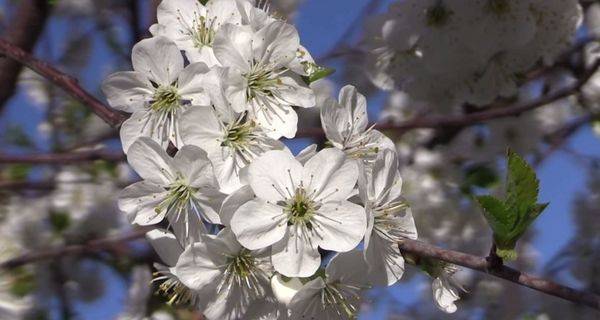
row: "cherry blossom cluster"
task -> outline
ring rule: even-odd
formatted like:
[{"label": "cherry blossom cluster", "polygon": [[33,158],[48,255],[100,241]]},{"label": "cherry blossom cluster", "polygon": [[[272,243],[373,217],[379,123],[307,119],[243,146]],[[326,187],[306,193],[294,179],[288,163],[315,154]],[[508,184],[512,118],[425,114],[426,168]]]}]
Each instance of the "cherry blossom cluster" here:
[{"label": "cherry blossom cluster", "polygon": [[582,19],[582,11],[578,1],[571,0],[406,0],[393,3],[387,12],[375,18],[368,27],[367,41],[371,52],[368,70],[374,83],[382,89],[402,89],[416,99],[443,106],[459,105],[465,102],[477,105],[486,105],[499,96],[510,97],[516,94],[526,72],[538,64],[551,65],[561,53],[570,46],[574,34]]},{"label": "cherry blossom cluster", "polygon": [[[156,24],[150,28],[153,37],[136,43],[132,52],[133,71],[115,73],[104,80],[103,89],[111,107],[132,114],[121,126],[121,141],[129,163],[142,179],[123,190],[119,198],[119,206],[133,224],[157,226],[146,235],[165,264],[157,265],[159,290],[169,296],[171,302],[189,304],[203,312],[208,319],[267,319],[298,318],[325,319],[354,318],[359,310],[361,293],[370,286],[395,284],[404,273],[404,258],[396,243],[405,238],[416,239],[417,233],[410,208],[402,196],[402,185],[394,143],[380,132],[368,126],[366,98],[352,86],[342,87],[337,100],[330,98],[318,106],[309,80],[319,68],[300,42],[298,33],[293,26],[272,16],[267,8],[245,0],[211,0],[204,4],[196,0],[164,0],[158,7]],[[314,144],[295,155],[278,139],[295,137],[298,123],[296,108],[311,108],[320,107],[321,120],[328,146],[320,151]],[[433,278],[434,297],[439,307],[448,312],[456,311],[457,289],[451,280],[454,269],[439,262],[426,270]]]}]

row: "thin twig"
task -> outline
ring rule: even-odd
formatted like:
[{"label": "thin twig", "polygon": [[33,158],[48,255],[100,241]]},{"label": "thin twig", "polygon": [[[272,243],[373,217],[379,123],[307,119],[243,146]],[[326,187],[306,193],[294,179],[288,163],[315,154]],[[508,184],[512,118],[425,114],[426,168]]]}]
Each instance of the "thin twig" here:
[{"label": "thin twig", "polygon": [[117,151],[117,152],[100,149],[98,150],[94,150],[66,153],[31,154],[27,155],[6,155],[0,154],[0,164],[68,164],[103,160],[111,162],[118,162],[126,159],[122,151]]},{"label": "thin twig", "polygon": [[399,245],[401,250],[423,257],[436,259],[486,273],[490,275],[510,281],[519,285],[523,286],[557,297],[579,304],[588,306],[595,309],[600,310],[600,296],[558,284],[554,282],[536,277],[503,265],[495,268],[489,268],[489,262],[484,258],[460,252],[438,248],[420,241],[405,239]]},{"label": "thin twig", "polygon": [[54,68],[47,63],[37,59],[32,56],[18,47],[4,40],[0,39],[0,53],[28,67],[62,89],[76,100],[89,108],[102,119],[111,126],[117,127],[128,117],[123,114],[109,107],[80,87],[76,79]]},{"label": "thin twig", "polygon": [[[436,259],[486,273],[493,276],[504,279],[529,288],[579,304],[585,305],[600,310],[600,297],[594,294],[578,290],[524,273],[506,266],[500,266],[496,268],[489,268],[489,262],[484,258],[456,251],[444,249],[416,240],[405,239],[399,245],[401,250],[423,257]],[[126,242],[141,239],[150,228],[145,227],[123,235],[91,241],[82,245],[71,245],[31,252],[0,263],[0,269],[13,269],[28,264],[63,257],[69,255],[77,255],[93,253],[114,248]]]},{"label": "thin twig", "polygon": [[[46,0],[20,0],[14,13],[8,15],[13,17],[2,38],[11,43],[13,43],[27,52],[32,52],[36,45],[39,38],[43,31],[50,12],[50,2]],[[0,110],[5,106],[7,101],[12,97],[15,91],[17,81],[22,69],[22,64],[11,59],[3,58],[0,61]]]},{"label": "thin twig", "polygon": [[138,229],[122,235],[100,239],[90,241],[84,244],[78,245],[70,245],[46,249],[42,249],[37,251],[33,251],[0,263],[0,269],[13,269],[31,263],[55,259],[71,255],[78,255],[94,253],[117,248],[124,243],[140,239],[144,237],[145,235],[151,228],[147,227],[140,227]]},{"label": "thin twig", "polygon": [[[451,116],[429,116],[408,120],[402,123],[396,124],[381,124],[374,127],[380,130],[393,130],[401,134],[413,129],[424,128],[464,127],[481,123],[487,121],[507,117],[518,116],[526,112],[549,104],[556,101],[570,96],[576,93],[585,85],[600,66],[600,60],[586,71],[578,81],[562,89],[531,101],[520,102],[510,106],[493,108],[478,112],[467,114]],[[322,128],[306,128],[298,131],[296,137],[319,137],[324,135]]]}]

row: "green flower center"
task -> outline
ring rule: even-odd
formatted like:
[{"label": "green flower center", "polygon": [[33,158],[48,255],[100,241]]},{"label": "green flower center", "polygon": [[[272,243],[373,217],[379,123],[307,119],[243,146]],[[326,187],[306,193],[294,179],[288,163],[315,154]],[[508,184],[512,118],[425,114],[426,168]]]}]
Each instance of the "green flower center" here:
[{"label": "green flower center", "polygon": [[272,69],[263,67],[259,64],[255,63],[252,67],[250,72],[244,75],[246,77],[248,84],[246,95],[247,100],[249,101],[259,96],[272,96],[274,91],[276,87],[282,84],[282,81],[278,78],[276,73]]},{"label": "green flower center", "polygon": [[169,272],[159,269],[159,271],[153,274],[155,278],[153,282],[163,281],[158,286],[157,292],[168,299],[167,304],[171,306],[186,305],[193,305],[197,303],[198,298],[197,294],[188,288]]},{"label": "green flower center", "polygon": [[159,214],[166,210],[167,214],[175,213],[177,217],[182,213],[186,212],[190,204],[196,201],[195,196],[197,189],[191,187],[181,178],[175,182],[170,185],[167,189],[169,193],[165,199],[155,208],[155,212]]},{"label": "green flower center", "polygon": [[263,286],[260,282],[268,278],[264,272],[260,268],[250,251],[246,249],[242,249],[237,255],[227,256],[226,268],[224,274],[224,276],[217,288],[217,293],[224,289],[228,289],[235,286],[252,290],[255,294],[259,296],[263,294]]},{"label": "green flower center", "polygon": [[426,22],[428,26],[435,27],[440,27],[446,24],[450,18],[453,12],[447,8],[441,0],[427,10],[426,15]]},{"label": "green flower center", "polygon": [[214,26],[215,22],[215,19],[208,19],[202,16],[197,19],[197,24],[196,24],[192,34],[192,39],[195,47],[198,48],[205,46],[211,47],[213,43],[216,34]]},{"label": "green flower center", "polygon": [[227,131],[222,143],[221,142],[221,146],[227,146],[236,149],[244,149],[248,145],[249,141],[253,138],[253,134],[255,127],[254,122],[250,121],[242,123],[237,122],[230,126]]},{"label": "green flower center", "polygon": [[156,89],[153,97],[153,101],[151,102],[150,107],[153,111],[160,112],[171,112],[180,106],[180,97],[177,92],[177,88],[173,86],[161,86]]},{"label": "green flower center", "polygon": [[294,196],[288,201],[287,205],[284,209],[288,217],[288,225],[302,225],[306,226],[309,230],[312,229],[312,225],[311,221],[315,213],[316,209],[316,205],[314,201],[309,198],[306,192],[303,188],[298,188],[296,191]]}]

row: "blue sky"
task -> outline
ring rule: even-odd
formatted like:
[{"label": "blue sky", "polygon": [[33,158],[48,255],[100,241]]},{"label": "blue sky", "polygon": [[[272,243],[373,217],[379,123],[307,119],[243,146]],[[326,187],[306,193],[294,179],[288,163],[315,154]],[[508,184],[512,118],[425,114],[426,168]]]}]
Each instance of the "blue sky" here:
[{"label": "blue sky", "polygon": [[[537,170],[541,181],[541,200],[552,204],[536,222],[537,235],[533,245],[540,253],[540,264],[545,263],[569,240],[573,232],[573,228],[570,214],[573,197],[577,192],[585,189],[586,170],[568,154],[556,152]],[[296,21],[301,37],[302,43],[310,50],[314,57],[318,57],[329,51],[369,1],[363,0],[307,0],[302,6]],[[82,319],[109,319],[120,311],[121,301],[125,298],[126,285],[111,270],[102,270],[108,276],[109,293],[102,299],[90,304],[78,304],[77,308]],[[36,126],[45,114],[30,103],[22,93],[18,93],[12,101],[0,125],[5,126],[16,123],[22,124],[35,138],[42,150],[46,138],[36,134]],[[95,57],[86,70],[82,85],[94,93],[98,93],[99,85],[103,78],[114,63],[102,41],[95,35],[94,47]],[[54,21],[45,34],[46,39],[38,49],[37,54],[47,60],[56,59],[56,55],[61,52],[61,36],[68,31],[63,23]],[[600,144],[590,128],[583,128],[568,142],[573,149],[582,151],[586,154],[600,156]],[[393,287],[393,296],[399,300],[409,302],[413,301],[420,291],[412,284]],[[375,115],[381,106],[382,98],[370,100],[370,114]],[[376,319],[382,310],[378,311],[368,318]],[[92,28],[83,24],[84,28]],[[0,0],[1,5],[5,0]],[[381,2],[392,2],[388,0]]]}]

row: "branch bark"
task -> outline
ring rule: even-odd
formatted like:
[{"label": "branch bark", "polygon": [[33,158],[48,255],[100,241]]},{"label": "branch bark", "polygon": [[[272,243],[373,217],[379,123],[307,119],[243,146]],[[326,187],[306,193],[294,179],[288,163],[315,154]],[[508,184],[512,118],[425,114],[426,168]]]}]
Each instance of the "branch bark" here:
[{"label": "branch bark", "polygon": [[52,83],[61,88],[79,102],[92,109],[92,111],[107,123],[113,127],[119,126],[127,117],[123,114],[107,106],[83,89],[79,85],[76,79],[58,70],[46,63],[35,58],[17,46],[5,40],[0,40],[0,53],[26,66],[47,79]]},{"label": "branch bark", "polygon": [[[21,48],[26,52],[32,52],[36,44],[38,39],[42,33],[50,11],[49,1],[45,0],[21,0],[17,8],[13,18],[2,37],[5,40]],[[4,58],[0,58],[0,108],[2,108],[13,95],[15,91],[18,77],[22,69],[22,64],[12,59]]]},{"label": "branch bark", "polygon": [[147,227],[141,227],[137,229],[122,235],[100,239],[90,241],[84,244],[78,245],[70,245],[59,247],[39,250],[30,252],[9,260],[0,263],[0,269],[14,269],[27,264],[56,259],[64,256],[88,254],[114,249],[118,249],[122,244],[143,238],[145,235],[151,228]]},{"label": "branch bark", "polygon": [[[520,102],[510,106],[499,107],[495,108],[463,115],[447,116],[428,116],[420,118],[411,119],[399,124],[383,124],[375,125],[375,128],[381,130],[393,130],[401,134],[413,129],[425,128],[464,127],[485,122],[491,120],[508,117],[516,116],[570,96],[577,93],[589,80],[593,76],[600,66],[600,60],[586,70],[582,76],[574,83],[562,89],[531,101]],[[324,135],[322,128],[307,128],[298,132],[296,137],[319,137]]]},{"label": "branch bark", "polygon": [[600,311],[600,296],[561,285],[551,281],[536,277],[503,265],[491,268],[489,261],[485,258],[450,250],[443,249],[415,240],[407,239],[398,244],[401,250],[423,257],[436,259],[485,273],[538,291],[547,294],[596,309]]},{"label": "branch bark", "polygon": [[[436,259],[488,274],[495,277],[501,278],[532,289],[582,305],[588,306],[595,309],[600,310],[600,296],[558,284],[554,282],[536,277],[511,268],[506,266],[490,267],[490,263],[484,258],[456,251],[444,249],[416,240],[406,239],[399,243],[400,250],[422,257]],[[145,234],[152,227],[144,227],[119,236],[95,240],[81,245],[71,245],[30,252],[0,263],[0,269],[13,269],[28,264],[62,257],[68,255],[77,255],[93,253],[111,249],[119,246],[127,242],[143,238]]]},{"label": "branch bark", "polygon": [[0,164],[68,164],[93,161],[100,160],[104,160],[112,162],[116,162],[126,160],[125,155],[121,152],[116,152],[99,149],[100,150],[93,150],[68,153],[56,153],[25,155],[6,155],[0,154]]}]

